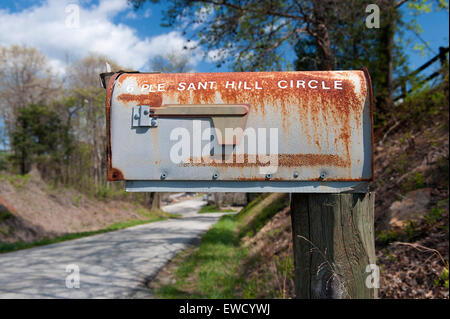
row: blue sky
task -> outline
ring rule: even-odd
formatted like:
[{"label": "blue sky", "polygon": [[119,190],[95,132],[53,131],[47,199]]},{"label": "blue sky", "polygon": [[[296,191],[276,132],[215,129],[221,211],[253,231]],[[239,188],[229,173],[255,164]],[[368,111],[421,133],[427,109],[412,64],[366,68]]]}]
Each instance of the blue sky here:
[{"label": "blue sky", "polygon": [[[110,56],[120,64],[126,67],[130,67],[144,71],[148,71],[149,67],[148,61],[158,55],[163,55],[173,51],[179,51],[182,46],[189,45],[185,37],[179,29],[161,27],[162,11],[167,4],[153,4],[147,3],[140,10],[136,11],[129,7],[126,0],[32,0],[4,1],[0,2],[0,45],[23,44],[36,47],[49,57],[52,66],[62,74],[66,65],[72,61],[81,58],[91,52],[98,52]],[[449,19],[447,11],[440,11],[421,15],[418,20],[424,30],[421,36],[435,52],[426,50],[424,56],[413,50],[413,44],[420,42],[412,33],[406,34],[411,38],[413,43],[407,52],[410,59],[410,65],[412,69],[418,67],[437,53],[439,46],[448,46],[449,32]],[[229,71],[227,66],[218,69],[208,57],[204,58],[204,51],[197,49],[187,53],[190,63],[190,68],[197,72],[206,72]],[[79,13],[80,21],[79,26],[72,28],[65,25],[68,14],[67,5],[76,4],[81,8]],[[405,16],[408,20],[408,13],[405,9]],[[291,52],[289,56],[295,57]]]}]

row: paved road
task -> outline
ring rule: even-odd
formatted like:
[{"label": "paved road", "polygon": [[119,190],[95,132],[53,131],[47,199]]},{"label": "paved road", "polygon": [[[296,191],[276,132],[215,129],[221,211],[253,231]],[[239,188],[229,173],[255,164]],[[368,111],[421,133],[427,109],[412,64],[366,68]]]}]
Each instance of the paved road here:
[{"label": "paved road", "polygon": [[[153,275],[178,252],[206,231],[211,225],[217,221],[221,214],[197,214],[198,209],[205,203],[200,199],[193,199],[164,207],[164,211],[182,214],[183,218],[151,223],[117,231],[46,246],[29,249],[0,255],[0,298],[151,298],[151,292],[144,287],[144,282]],[[66,280],[70,285],[76,283],[74,277],[77,266],[79,270],[79,288],[66,288]]]}]

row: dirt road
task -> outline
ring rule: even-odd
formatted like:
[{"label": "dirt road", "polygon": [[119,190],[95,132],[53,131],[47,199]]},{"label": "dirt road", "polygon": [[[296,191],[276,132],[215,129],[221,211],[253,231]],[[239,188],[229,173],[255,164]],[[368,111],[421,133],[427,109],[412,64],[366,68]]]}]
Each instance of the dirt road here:
[{"label": "dirt road", "polygon": [[183,218],[152,223],[90,237],[0,255],[0,298],[151,298],[151,292],[143,286],[145,281],[153,275],[178,252],[204,233],[210,226],[218,220],[221,214],[196,214],[200,207],[205,204],[200,197],[164,207],[167,212],[182,214]]}]

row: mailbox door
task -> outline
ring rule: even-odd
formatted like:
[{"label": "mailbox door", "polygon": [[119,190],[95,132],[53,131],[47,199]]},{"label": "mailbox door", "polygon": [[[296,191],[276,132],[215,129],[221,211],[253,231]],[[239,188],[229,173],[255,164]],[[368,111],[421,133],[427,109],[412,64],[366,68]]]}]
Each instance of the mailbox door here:
[{"label": "mailbox door", "polygon": [[373,176],[372,151],[372,102],[370,79],[365,71],[335,71],[331,72],[275,72],[241,73],[166,74],[130,73],[114,74],[108,85],[107,109],[109,142],[108,149],[108,176],[110,180],[127,180],[127,190],[170,191],[175,190],[333,192],[363,189]]}]

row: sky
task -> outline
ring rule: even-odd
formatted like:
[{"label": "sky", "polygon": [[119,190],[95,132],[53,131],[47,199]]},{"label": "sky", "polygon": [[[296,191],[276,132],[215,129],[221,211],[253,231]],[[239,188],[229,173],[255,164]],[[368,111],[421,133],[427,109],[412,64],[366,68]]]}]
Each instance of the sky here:
[{"label": "sky", "polygon": [[[143,7],[136,11],[124,0],[22,0],[10,1],[0,0],[0,45],[18,44],[36,47],[48,57],[51,65],[58,73],[63,74],[66,65],[79,59],[92,52],[104,54],[110,57],[122,66],[141,71],[150,71],[150,62],[155,56],[182,51],[183,46],[191,47],[197,45],[195,40],[188,42],[181,29],[161,27],[162,11],[168,6],[163,0],[161,4],[146,3]],[[438,46],[448,46],[449,32],[449,20],[447,12],[442,11],[421,15],[418,20],[423,29],[422,38],[434,51],[426,50],[424,56],[413,49],[414,43],[422,43],[413,34],[407,34],[413,41],[407,52],[412,70],[421,65],[438,53]],[[206,52],[200,47],[185,53],[189,60],[189,69],[196,72],[218,72],[229,71],[229,66],[226,65],[219,69],[211,58],[212,52]],[[404,18],[409,19],[407,10]],[[79,19],[75,19],[78,11]]]},{"label": "sky", "polygon": [[[92,52],[104,54],[110,57],[122,66],[141,71],[150,71],[150,62],[155,56],[182,51],[183,46],[192,47],[197,44],[195,40],[188,42],[181,29],[161,27],[162,12],[168,5],[163,1],[159,4],[146,3],[143,7],[136,11],[124,0],[18,0],[14,1],[2,0],[0,4],[0,45],[18,44],[36,47],[48,57],[51,65],[58,73],[63,74],[66,65],[83,57]],[[411,69],[418,67],[437,54],[439,46],[448,46],[449,20],[447,12],[441,11],[421,15],[418,20],[423,30],[421,38],[428,43],[431,50],[426,49],[424,55],[413,49],[414,44],[421,44],[420,40],[411,33],[405,34],[413,41],[407,51],[409,58]],[[196,72],[211,72],[230,71],[229,64],[218,69],[211,56],[213,52],[204,52],[201,47],[193,50],[183,51],[189,60],[189,68]],[[406,22],[410,19],[408,10],[403,10]],[[288,56],[296,57],[288,52]]]},{"label": "sky", "polygon": [[[0,0],[0,45],[7,45],[18,44],[36,47],[48,57],[52,67],[60,73],[64,73],[64,69],[67,64],[82,58],[91,52],[104,54],[111,58],[123,67],[143,71],[149,71],[151,59],[159,55],[163,56],[172,52],[180,52],[184,46],[191,47],[195,45],[195,41],[188,42],[180,30],[160,27],[163,5],[147,4],[137,12],[124,0],[56,0],[8,1]],[[199,48],[185,53],[189,59],[189,67],[194,71],[212,72],[217,70],[214,63],[203,59],[203,53]],[[79,19],[74,18],[77,14]]]}]

